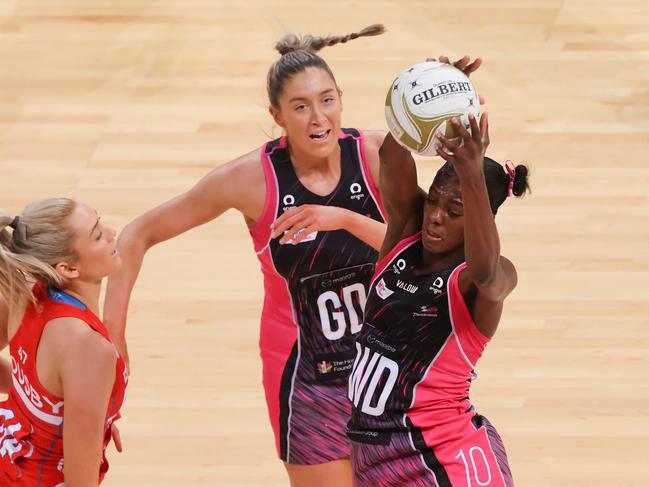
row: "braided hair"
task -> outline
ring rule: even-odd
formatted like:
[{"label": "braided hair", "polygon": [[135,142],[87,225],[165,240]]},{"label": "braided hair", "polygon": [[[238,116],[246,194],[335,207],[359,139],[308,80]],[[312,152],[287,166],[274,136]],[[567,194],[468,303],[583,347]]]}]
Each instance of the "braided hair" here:
[{"label": "braided hair", "polygon": [[356,33],[352,33],[342,36],[332,36],[320,37],[309,35],[299,36],[290,32],[275,44],[275,49],[282,55],[269,69],[267,77],[267,90],[270,103],[274,108],[279,108],[279,100],[286,84],[292,77],[310,67],[315,67],[325,70],[335,83],[334,76],[328,64],[316,53],[325,47],[347,42],[362,37],[379,35],[385,32],[384,26],[380,24],[373,24]]}]

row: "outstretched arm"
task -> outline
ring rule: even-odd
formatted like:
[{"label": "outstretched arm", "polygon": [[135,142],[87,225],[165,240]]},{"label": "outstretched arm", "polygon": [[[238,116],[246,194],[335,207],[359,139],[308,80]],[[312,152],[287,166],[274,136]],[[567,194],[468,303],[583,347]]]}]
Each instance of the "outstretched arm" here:
[{"label": "outstretched arm", "polygon": [[[255,220],[262,211],[265,198],[265,181],[259,161],[259,151],[254,151],[246,156],[216,168],[203,178],[190,190],[141,215],[126,226],[119,237],[118,247],[122,260],[122,269],[109,277],[104,308],[104,321],[110,332],[111,336],[121,355],[128,360],[125,338],[125,328],[129,299],[147,250],[156,244],[174,237],[217,217],[229,208],[238,208],[249,220]],[[255,191],[242,191],[241,188],[256,188]]]},{"label": "outstretched arm", "polygon": [[495,332],[504,300],[516,285],[517,278],[515,269],[511,262],[500,255],[500,246],[499,237],[494,218],[490,207],[483,166],[484,154],[489,143],[488,122],[488,114],[482,113],[479,127],[476,118],[469,114],[471,129],[470,134],[457,119],[451,120],[462,142],[452,142],[442,136],[438,137],[443,147],[438,152],[441,157],[453,165],[460,181],[464,210],[464,245],[467,270],[460,275],[460,286],[465,298],[476,294],[472,313],[474,320],[485,336],[492,336]]}]

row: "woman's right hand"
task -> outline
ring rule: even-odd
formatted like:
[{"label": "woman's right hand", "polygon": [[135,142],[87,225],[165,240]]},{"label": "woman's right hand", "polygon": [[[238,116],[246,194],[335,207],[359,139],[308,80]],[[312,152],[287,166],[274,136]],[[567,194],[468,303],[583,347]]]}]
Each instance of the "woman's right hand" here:
[{"label": "woman's right hand", "polygon": [[[482,63],[482,58],[478,57],[471,61],[470,56],[466,55],[460,59],[452,63],[447,55],[442,55],[438,58],[427,58],[426,61],[434,61],[447,64],[451,64],[455,67],[461,71],[468,77],[480,67]],[[479,94],[480,105],[484,105],[486,102],[485,98]]]},{"label": "woman's right hand", "polygon": [[452,164],[461,182],[466,179],[484,181],[483,161],[486,150],[490,143],[488,117],[488,113],[483,112],[479,122],[473,114],[468,115],[471,131],[465,128],[458,118],[451,119],[451,123],[458,136],[456,140],[451,140],[438,133],[437,138],[441,144],[436,153],[447,162]]}]

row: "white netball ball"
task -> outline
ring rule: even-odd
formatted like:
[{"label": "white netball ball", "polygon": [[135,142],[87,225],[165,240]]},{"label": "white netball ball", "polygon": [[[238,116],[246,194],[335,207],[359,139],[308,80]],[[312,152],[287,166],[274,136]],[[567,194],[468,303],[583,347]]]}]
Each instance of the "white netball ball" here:
[{"label": "white netball ball", "polygon": [[438,142],[434,134],[439,133],[452,140],[457,135],[450,121],[454,117],[458,117],[465,127],[470,131],[468,115],[473,114],[477,118],[480,111],[479,96],[468,77],[452,65],[430,61],[417,64],[405,70],[394,80],[387,94],[385,110],[388,127],[394,138],[403,146],[413,152],[427,156],[436,156]]}]

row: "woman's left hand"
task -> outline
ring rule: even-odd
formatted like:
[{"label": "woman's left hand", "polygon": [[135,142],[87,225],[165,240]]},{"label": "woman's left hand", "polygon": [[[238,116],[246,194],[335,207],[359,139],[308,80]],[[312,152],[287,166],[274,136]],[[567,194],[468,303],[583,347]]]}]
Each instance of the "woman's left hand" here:
[{"label": "woman's left hand", "polygon": [[442,55],[438,58],[427,58],[426,61],[435,61],[447,64],[451,64],[455,67],[461,71],[468,77],[481,66],[482,62],[482,58],[478,57],[471,61],[470,56],[466,55],[460,59],[452,63],[447,55]]},{"label": "woman's left hand", "polygon": [[450,140],[438,133],[437,138],[439,142],[439,146],[437,150],[438,155],[453,165],[460,179],[464,177],[483,176],[483,159],[487,148],[489,144],[488,117],[486,112],[481,115],[479,127],[475,116],[471,115],[468,116],[471,128],[471,133],[466,129],[457,117],[450,120],[458,136],[455,140]]},{"label": "woman's left hand", "polygon": [[279,242],[282,244],[290,243],[295,244],[299,243],[316,231],[327,231],[336,230],[344,228],[348,210],[339,207],[307,204],[308,205],[302,205],[284,212],[271,226],[272,231],[271,238],[276,238],[283,234]]}]

